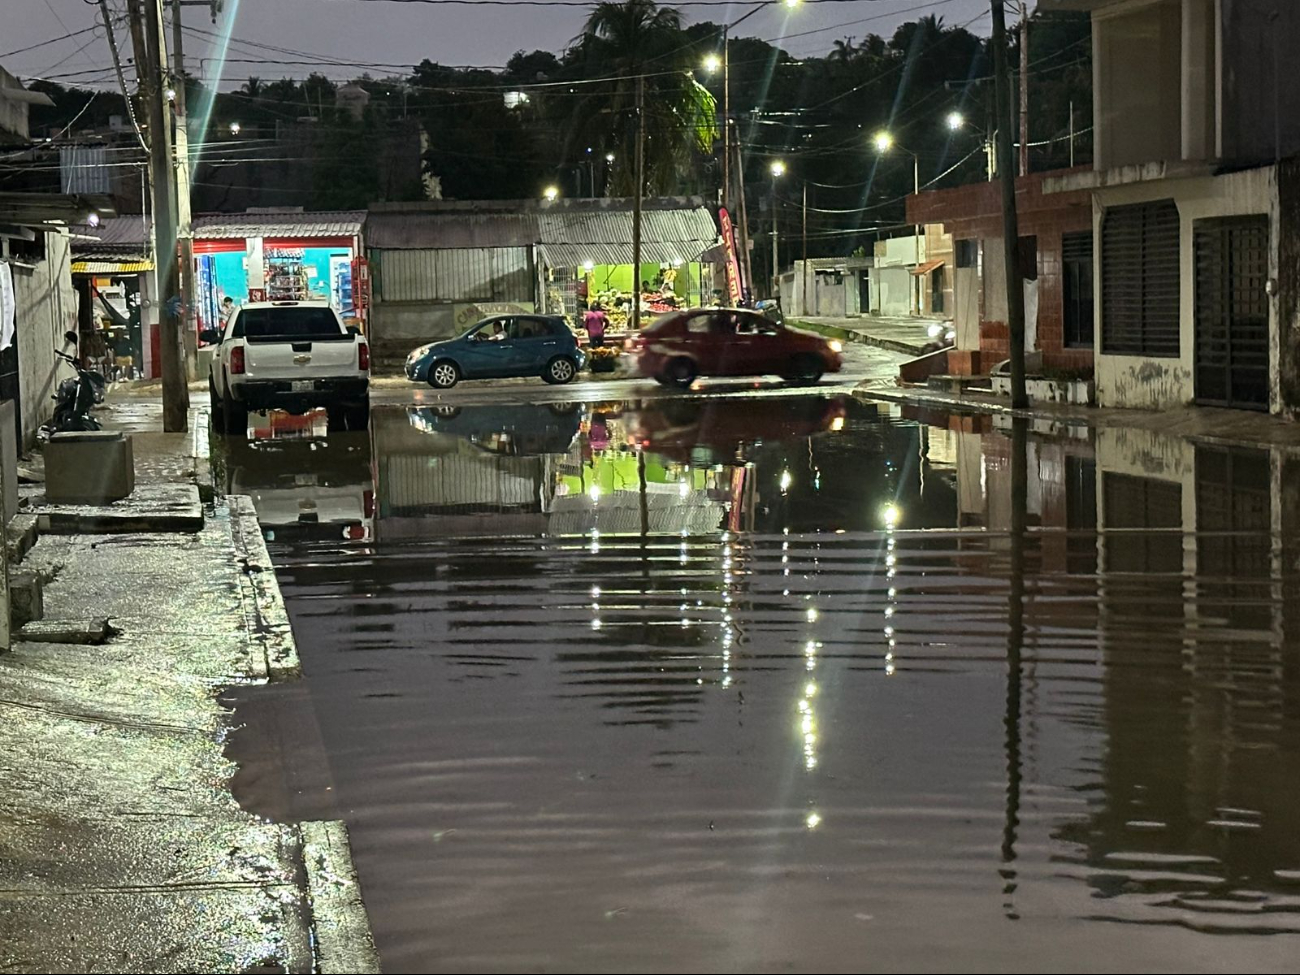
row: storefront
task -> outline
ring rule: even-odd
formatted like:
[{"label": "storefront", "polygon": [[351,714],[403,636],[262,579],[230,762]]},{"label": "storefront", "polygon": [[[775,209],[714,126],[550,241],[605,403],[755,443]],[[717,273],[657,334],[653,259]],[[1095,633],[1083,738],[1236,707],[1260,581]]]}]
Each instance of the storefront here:
[{"label": "storefront", "polygon": [[358,287],[355,279],[364,278],[364,262],[360,260],[364,211],[298,212],[273,211],[199,216],[194,220],[195,299],[198,330],[221,326],[222,304],[229,297],[236,307],[248,301],[279,300],[327,300],[346,320],[364,323],[366,304],[364,287]]},{"label": "storefront", "polygon": [[641,281],[642,317],[647,320],[673,310],[721,303],[721,296],[713,290],[713,266],[697,261],[674,260],[660,263],[643,263],[636,274],[631,264],[597,264],[588,260],[575,267],[547,268],[547,311],[552,314],[562,314],[575,324],[580,322],[583,311],[597,303],[608,315],[612,329],[619,330],[627,327],[636,281]]},{"label": "storefront", "polygon": [[110,378],[157,378],[160,374],[160,355],[156,277],[151,253],[150,226],[145,215],[105,217],[96,226],[80,225],[72,237],[72,282],[78,294],[78,316],[79,346],[84,364]]}]

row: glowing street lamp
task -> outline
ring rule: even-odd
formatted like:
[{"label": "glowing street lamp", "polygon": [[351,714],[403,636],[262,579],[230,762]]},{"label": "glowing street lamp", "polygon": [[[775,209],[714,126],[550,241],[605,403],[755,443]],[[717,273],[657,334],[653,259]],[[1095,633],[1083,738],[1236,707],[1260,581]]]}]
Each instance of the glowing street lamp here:
[{"label": "glowing street lamp", "polygon": [[721,56],[715,53],[710,53],[704,59],[703,64],[704,70],[710,74],[715,74],[723,68],[723,61]]},{"label": "glowing street lamp", "polygon": [[553,202],[558,198],[559,192],[558,187],[552,185],[546,187],[543,192],[544,199],[549,202]]},{"label": "glowing street lamp", "polygon": [[882,154],[887,152],[893,147],[894,141],[893,136],[888,132],[883,130],[876,133],[873,139],[873,143],[877,151]]},{"label": "glowing street lamp", "polygon": [[772,161],[769,168],[772,179],[772,268],[771,289],[774,297],[776,293],[779,270],[778,241],[778,216],[776,192],[777,180],[785,175],[787,168],[785,162],[779,159]]},{"label": "glowing street lamp", "polygon": [[241,132],[241,127],[240,123],[236,121],[229,124],[229,130],[232,135],[237,135]]},{"label": "glowing street lamp", "polygon": [[946,124],[950,131],[958,131],[964,127],[965,123],[965,119],[962,113],[955,111],[951,111],[946,117]]},{"label": "glowing street lamp", "polygon": [[[873,143],[878,153],[884,155],[896,146],[893,135],[884,129],[873,136]],[[920,275],[917,274],[911,289],[910,299],[912,314],[920,314]],[[917,154],[901,147],[897,147],[913,156],[914,194],[919,194],[919,158]],[[920,246],[921,228],[918,223],[914,228],[914,265],[920,267]],[[950,126],[953,116],[949,115]]]}]

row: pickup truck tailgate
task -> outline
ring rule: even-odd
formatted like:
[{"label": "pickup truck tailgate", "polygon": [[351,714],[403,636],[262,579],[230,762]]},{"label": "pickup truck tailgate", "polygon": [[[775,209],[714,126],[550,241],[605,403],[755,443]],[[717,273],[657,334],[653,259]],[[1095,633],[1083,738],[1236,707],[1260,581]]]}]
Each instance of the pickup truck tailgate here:
[{"label": "pickup truck tailgate", "polygon": [[353,335],[338,339],[290,341],[249,341],[245,350],[245,370],[248,379],[318,379],[350,376],[359,372],[358,341]]}]

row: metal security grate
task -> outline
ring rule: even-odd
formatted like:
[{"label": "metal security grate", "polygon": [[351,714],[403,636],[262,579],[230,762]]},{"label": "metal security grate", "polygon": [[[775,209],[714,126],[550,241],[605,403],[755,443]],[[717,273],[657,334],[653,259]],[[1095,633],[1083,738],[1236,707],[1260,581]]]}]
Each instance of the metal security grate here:
[{"label": "metal security grate", "polygon": [[1180,354],[1180,262],[1179,213],[1172,199],[1106,209],[1102,223],[1102,353],[1174,358]]},{"label": "metal security grate", "polygon": [[1261,409],[1268,407],[1269,335],[1269,304],[1267,295],[1269,224],[1266,215],[1198,220],[1193,226],[1195,255],[1195,365],[1197,401],[1204,404]]}]

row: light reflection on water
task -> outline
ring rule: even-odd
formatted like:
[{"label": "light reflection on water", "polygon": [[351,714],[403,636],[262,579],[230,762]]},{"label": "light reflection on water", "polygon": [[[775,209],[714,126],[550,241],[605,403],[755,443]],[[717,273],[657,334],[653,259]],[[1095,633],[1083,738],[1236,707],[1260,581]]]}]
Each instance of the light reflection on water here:
[{"label": "light reflection on water", "polygon": [[[1300,752],[1295,461],[1119,430],[1087,438],[1012,435],[976,417],[908,419],[886,406],[814,398],[565,409],[490,407],[436,413],[376,410],[372,435],[324,436],[314,461],[326,471],[340,441],[359,505],[335,499],[336,520],[298,520],[291,499],[317,487],[282,482],[264,489],[273,545],[342,815],[348,822],[386,970],[568,971],[1293,969],[1300,921]],[[237,448],[229,470],[260,484]]]}]

